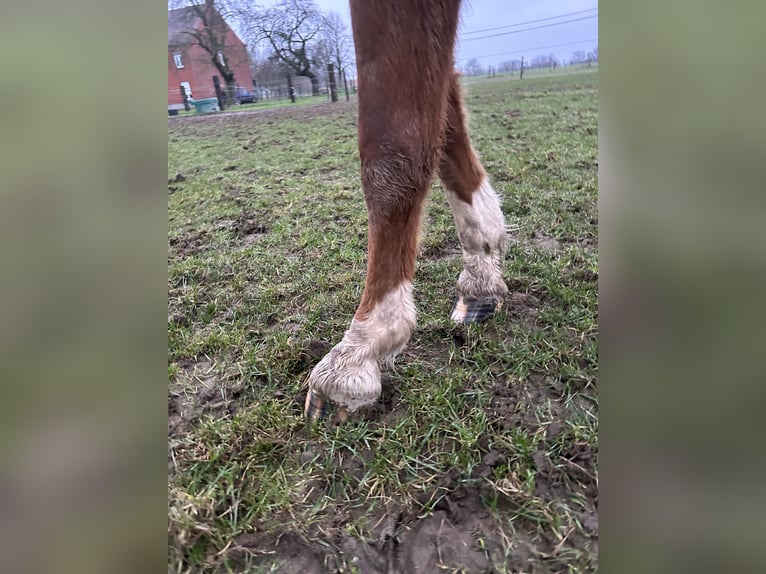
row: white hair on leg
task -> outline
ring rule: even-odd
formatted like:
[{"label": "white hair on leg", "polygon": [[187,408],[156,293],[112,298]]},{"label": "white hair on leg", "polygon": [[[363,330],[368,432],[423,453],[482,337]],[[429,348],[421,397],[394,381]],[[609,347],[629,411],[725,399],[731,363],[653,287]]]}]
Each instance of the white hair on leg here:
[{"label": "white hair on leg", "polygon": [[[472,319],[469,315],[473,301],[494,300],[499,304],[507,293],[507,287],[503,278],[501,268],[508,237],[504,217],[500,207],[500,199],[485,177],[473,194],[471,204],[466,203],[455,193],[447,189],[445,193],[453,214],[462,248],[464,268],[457,282],[458,301],[452,315],[454,321],[461,322]],[[482,309],[480,314],[486,314],[487,309]]]},{"label": "white hair on leg", "polygon": [[[324,400],[330,400],[350,412],[376,401],[381,391],[379,363],[391,364],[397,354],[403,350],[416,323],[416,311],[414,303],[412,283],[405,281],[376,304],[364,320],[353,319],[343,338],[313,369],[309,377],[309,395],[306,402],[306,414],[314,419],[318,415]],[[312,399],[317,403],[312,406]]]}]

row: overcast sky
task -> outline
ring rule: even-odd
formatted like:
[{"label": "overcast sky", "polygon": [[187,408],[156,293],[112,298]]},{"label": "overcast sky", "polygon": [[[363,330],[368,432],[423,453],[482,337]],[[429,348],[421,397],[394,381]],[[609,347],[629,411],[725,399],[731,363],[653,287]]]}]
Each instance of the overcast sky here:
[{"label": "overcast sky", "polygon": [[[464,0],[456,57],[460,66],[473,57],[478,58],[483,66],[523,57],[527,62],[537,55],[553,53],[561,62],[568,62],[573,52],[579,50],[590,51],[598,44],[598,0]],[[348,0],[314,0],[323,12],[336,11],[350,25]],[[472,32],[533,21],[537,22],[514,27],[476,33]],[[551,25],[570,20],[580,20],[559,25]],[[538,28],[534,30],[520,31],[528,28]],[[571,14],[560,18],[553,17]]]}]

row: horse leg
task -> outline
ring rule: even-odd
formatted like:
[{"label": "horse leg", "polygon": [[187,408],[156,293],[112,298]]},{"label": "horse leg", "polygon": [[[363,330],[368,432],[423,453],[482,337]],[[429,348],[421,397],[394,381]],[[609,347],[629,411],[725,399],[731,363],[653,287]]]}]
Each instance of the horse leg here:
[{"label": "horse leg", "polygon": [[381,391],[379,363],[391,361],[405,346],[416,323],[416,314],[413,296],[413,281],[422,207],[438,162],[446,115],[448,82],[453,65],[452,53],[458,18],[459,1],[433,3],[375,0],[351,0],[351,11],[359,80],[358,140],[361,163],[361,177],[368,214],[368,257],[366,282],[361,302],[341,341],[318,363],[310,374],[304,414],[311,418],[321,417],[328,399],[349,412],[376,401]]},{"label": "horse leg", "polygon": [[457,282],[458,297],[451,315],[452,320],[459,323],[469,323],[483,320],[499,308],[508,292],[502,274],[501,267],[507,241],[507,232],[498,196],[489,183],[485,172],[471,144],[467,130],[460,87],[457,75],[452,74],[449,84],[447,116],[443,151],[439,168],[439,175],[444,185],[447,199],[454,217],[462,249],[464,267]]}]

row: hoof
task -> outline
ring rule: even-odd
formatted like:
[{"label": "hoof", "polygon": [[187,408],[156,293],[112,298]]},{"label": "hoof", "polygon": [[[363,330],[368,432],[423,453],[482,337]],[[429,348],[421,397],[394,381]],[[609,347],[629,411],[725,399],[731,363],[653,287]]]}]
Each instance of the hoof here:
[{"label": "hoof", "polygon": [[311,389],[309,389],[306,398],[304,410],[304,414],[307,419],[312,420],[324,419],[327,414],[327,401],[321,398]]},{"label": "hoof", "polygon": [[467,324],[480,322],[486,319],[502,307],[502,300],[494,298],[474,299],[466,299],[460,296],[454,305],[451,315],[451,319],[457,323]]},{"label": "hoof", "polygon": [[316,365],[309,376],[309,388],[306,398],[304,413],[308,419],[313,420],[327,418],[329,404],[334,404],[338,417],[341,421],[361,407],[375,403],[381,391],[379,367],[377,361],[364,359],[359,361],[353,349],[349,350],[339,344]]},{"label": "hoof", "polygon": [[[322,399],[309,388],[305,403],[304,414],[307,419],[313,421],[322,420],[328,418],[329,411],[328,407],[329,401]],[[350,412],[344,407],[338,407],[334,412],[330,418],[330,423],[342,424],[348,421]]]}]

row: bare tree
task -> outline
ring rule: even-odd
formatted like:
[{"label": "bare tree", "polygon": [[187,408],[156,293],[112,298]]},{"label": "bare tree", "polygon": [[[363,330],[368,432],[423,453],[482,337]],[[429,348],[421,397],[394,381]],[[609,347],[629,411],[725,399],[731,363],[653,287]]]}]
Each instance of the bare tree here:
[{"label": "bare tree", "polygon": [[587,53],[581,50],[573,52],[570,62],[573,65],[586,63],[587,59]]},{"label": "bare tree", "polygon": [[282,0],[272,8],[260,11],[254,10],[242,14],[245,25],[251,34],[250,40],[254,43],[266,41],[273,52],[273,57],[284,63],[295,75],[307,77],[311,82],[313,95],[319,95],[319,81],[316,73],[314,52],[321,34],[324,29],[324,18],[313,0]]},{"label": "bare tree", "polygon": [[286,77],[292,73],[285,63],[278,59],[274,58],[271,49],[266,46],[259,46],[258,44],[249,46],[249,52],[251,63],[251,69],[259,97],[285,97],[289,95],[286,81]]},{"label": "bare tree", "polygon": [[483,74],[484,70],[477,58],[470,58],[466,63],[463,69],[464,74],[468,76],[477,76]]},{"label": "bare tree", "polygon": [[541,54],[543,55],[538,55],[533,58],[528,66],[530,68],[542,68],[547,67],[549,63],[549,59],[547,55]]},{"label": "bare tree", "polygon": [[[168,5],[169,9],[183,9],[185,12],[179,12],[178,17],[189,21],[181,36],[193,45],[197,45],[205,51],[210,61],[220,74],[226,87],[228,102],[233,100],[236,88],[236,81],[234,69],[240,62],[230,62],[233,44],[226,18],[234,16],[234,12],[225,0],[169,0]],[[201,22],[201,26],[196,25]]]},{"label": "bare tree", "polygon": [[504,72],[510,72],[512,77],[514,71],[519,68],[519,60],[513,59],[514,60],[509,60],[502,62],[500,66],[500,70]]},{"label": "bare tree", "polygon": [[592,51],[588,52],[587,56],[589,64],[591,63],[589,62],[598,62],[598,46],[596,46]]},{"label": "bare tree", "polygon": [[[330,11],[325,17],[325,24],[323,32],[323,43],[327,49],[339,75],[342,74],[345,79],[346,72],[354,65],[354,54],[353,43],[350,36],[348,27],[337,12]],[[346,83],[346,96],[348,99],[348,89]]]}]

